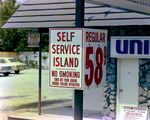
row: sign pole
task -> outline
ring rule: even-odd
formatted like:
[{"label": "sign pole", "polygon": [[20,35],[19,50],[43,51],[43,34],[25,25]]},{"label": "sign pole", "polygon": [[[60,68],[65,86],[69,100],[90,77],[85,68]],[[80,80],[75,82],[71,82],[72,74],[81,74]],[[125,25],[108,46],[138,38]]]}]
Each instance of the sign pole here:
[{"label": "sign pole", "polygon": [[39,49],[39,93],[38,106],[38,115],[41,115],[41,32],[39,30],[40,36]]},{"label": "sign pole", "polygon": [[75,95],[74,100],[75,98],[74,103],[74,120],[83,120],[83,90],[74,90],[74,97]]},{"label": "sign pole", "polygon": [[41,36],[42,32],[39,28],[38,31],[40,33],[29,33],[28,36],[28,47],[39,47],[39,89],[38,87],[39,91],[38,96],[39,96],[38,103],[38,114],[41,115]]},{"label": "sign pole", "polygon": [[[75,95],[74,102],[74,120],[83,120],[83,90],[74,90],[74,97]],[[76,0],[76,22],[75,20],[76,24],[76,28],[80,28],[84,27],[84,0]]]}]

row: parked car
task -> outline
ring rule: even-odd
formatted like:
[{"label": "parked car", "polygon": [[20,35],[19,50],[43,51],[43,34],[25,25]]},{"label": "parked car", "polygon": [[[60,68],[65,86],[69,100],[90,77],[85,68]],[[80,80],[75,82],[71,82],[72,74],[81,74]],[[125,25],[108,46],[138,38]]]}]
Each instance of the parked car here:
[{"label": "parked car", "polygon": [[3,61],[0,61],[0,74],[4,74],[4,76],[8,76],[12,71],[13,73],[13,69],[14,70],[12,65],[3,63]]},{"label": "parked car", "polygon": [[17,74],[19,74],[20,71],[25,69],[26,68],[26,64],[20,62],[14,58],[10,57],[0,57],[0,61],[4,61],[6,65],[7,64],[11,64],[14,68],[14,72]]}]

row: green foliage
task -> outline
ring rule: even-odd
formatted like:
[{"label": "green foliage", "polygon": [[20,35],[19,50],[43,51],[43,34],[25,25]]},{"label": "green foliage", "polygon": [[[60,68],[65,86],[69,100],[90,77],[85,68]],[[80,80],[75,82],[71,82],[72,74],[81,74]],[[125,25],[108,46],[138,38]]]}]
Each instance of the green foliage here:
[{"label": "green foliage", "polygon": [[49,34],[42,34],[41,38],[42,48],[42,52],[49,52]]},{"label": "green foliage", "polygon": [[6,22],[14,13],[20,6],[20,5],[15,6],[16,0],[8,0],[6,1],[1,3],[0,6],[0,26],[1,28],[3,24],[4,25]]},{"label": "green foliage", "polygon": [[[28,42],[28,36],[27,36],[29,32],[32,32],[30,31],[23,30],[11,29],[1,29],[1,28],[6,22],[16,11],[20,6],[20,5],[15,6],[16,0],[8,0],[4,2],[0,2],[0,39],[2,39],[2,41],[1,41],[3,45],[3,51],[10,51],[19,52],[30,51],[34,51],[34,52],[39,50],[39,48],[36,48],[28,47],[27,40]],[[42,34],[41,38],[42,44],[42,51],[44,52],[48,52],[49,50],[49,38],[48,34]]]},{"label": "green foliage", "polygon": [[43,60],[46,60],[48,58],[45,54],[43,57],[42,55]]},{"label": "green foliage", "polygon": [[16,52],[20,53],[18,52],[31,51],[36,51],[39,49],[37,48],[28,47],[28,33],[32,31],[18,30],[18,34],[19,40],[17,45],[15,46],[13,51]]},{"label": "green foliage", "polygon": [[30,60],[29,63],[29,67],[35,68],[36,66],[37,68],[37,61]]},{"label": "green foliage", "polygon": [[21,36],[19,36],[18,31],[19,30],[13,29],[1,29],[1,28],[6,22],[14,13],[18,8],[20,5],[15,6],[16,0],[8,0],[4,2],[1,2],[0,7],[0,38],[2,39],[3,49],[5,51],[14,51],[13,49],[17,46]]}]

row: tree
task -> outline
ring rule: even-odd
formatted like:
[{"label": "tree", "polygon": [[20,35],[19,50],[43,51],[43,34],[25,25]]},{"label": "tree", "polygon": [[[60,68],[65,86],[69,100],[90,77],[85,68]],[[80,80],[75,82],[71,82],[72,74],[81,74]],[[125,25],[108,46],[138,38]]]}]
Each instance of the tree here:
[{"label": "tree", "polygon": [[0,26],[1,28],[3,24],[4,25],[6,22],[15,12],[20,6],[19,4],[16,6],[15,7],[16,0],[8,0],[4,2],[0,2]]},{"label": "tree", "polygon": [[18,8],[20,5],[15,6],[17,5],[15,5],[16,1],[17,0],[6,0],[8,1],[1,2],[0,5],[0,38],[2,39],[3,49],[3,50],[8,51],[13,51],[13,50],[18,43],[20,38],[17,33],[18,33],[16,29],[1,29],[1,28],[6,22],[14,13]]},{"label": "tree", "polygon": [[[11,29],[1,29],[1,28],[6,22],[16,11],[20,6],[21,5],[17,5],[16,7],[16,0],[8,0],[4,2],[1,2],[0,0],[0,39],[2,39],[3,48],[2,46],[3,51],[12,51],[16,52],[33,51],[38,51],[38,48],[28,48],[28,43],[27,45],[28,37],[29,36],[27,36],[29,32],[32,32],[30,31],[25,30]],[[42,34],[41,38],[42,44],[42,51],[47,52],[48,52],[49,41],[47,40],[49,39],[48,34]]]},{"label": "tree", "polygon": [[41,38],[42,48],[43,53],[44,52],[48,52],[49,50],[49,34],[42,34]]}]

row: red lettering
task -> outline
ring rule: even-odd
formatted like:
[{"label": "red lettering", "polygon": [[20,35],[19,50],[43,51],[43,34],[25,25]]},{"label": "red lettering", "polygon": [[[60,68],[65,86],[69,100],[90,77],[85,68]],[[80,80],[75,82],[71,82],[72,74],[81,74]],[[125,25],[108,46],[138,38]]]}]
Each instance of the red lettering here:
[{"label": "red lettering", "polygon": [[58,74],[57,71],[52,71],[52,77],[57,77]]},{"label": "red lettering", "polygon": [[69,83],[69,86],[79,86],[79,83]]},{"label": "red lettering", "polygon": [[69,54],[71,54],[71,50],[69,50],[71,48],[71,45],[65,45],[65,50],[67,55],[68,54],[68,50],[69,52]]},{"label": "red lettering", "polygon": [[76,52],[77,50],[76,54],[81,54],[79,52],[80,48],[80,44],[79,46],[78,44],[76,50],[77,48]]},{"label": "red lettering", "polygon": [[93,47],[87,47],[86,50],[86,69],[90,69],[90,75],[86,74],[85,75],[85,83],[88,87],[92,84],[94,71],[93,61],[90,59],[90,54],[93,54]]},{"label": "red lettering", "polygon": [[89,32],[89,40],[91,43],[91,32]]},{"label": "red lettering", "polygon": [[103,75],[103,70],[102,66],[103,64],[106,65],[106,60],[107,54],[106,56],[107,52],[106,54],[107,49],[105,45],[102,51],[102,48],[98,47],[96,50],[96,55],[95,53],[96,60],[95,58],[96,62],[95,71],[93,65],[93,61],[90,56],[91,55],[93,54],[93,47],[86,47],[86,69],[90,69],[90,74],[85,74],[85,83],[88,87],[92,84],[93,80],[93,76],[95,81],[95,82],[97,86],[101,83]]},{"label": "red lettering", "polygon": [[100,41],[98,38],[98,33],[99,32],[95,33],[95,40],[97,40],[97,42],[101,42]]},{"label": "red lettering", "polygon": [[106,38],[105,33],[93,32],[86,32],[86,42],[105,42],[105,36]]},{"label": "red lettering", "polygon": [[60,52],[60,45],[57,45],[57,54],[61,53]]},{"label": "red lettering", "polygon": [[76,57],[74,63],[75,61],[74,66],[74,67],[78,67],[79,63],[78,57],[77,59]]},{"label": "red lettering", "polygon": [[95,69],[95,74],[94,79],[95,77],[95,82],[98,86],[100,84],[102,79],[103,73],[102,65],[103,63],[103,52],[101,48],[99,48],[101,47],[97,48],[96,53],[96,63],[97,65]]},{"label": "red lettering", "polygon": [[100,39],[101,43],[103,41],[103,37],[101,32],[100,34]]},{"label": "red lettering", "polygon": [[96,41],[95,40],[95,34],[96,33],[92,32],[92,42]]},{"label": "red lettering", "polygon": [[[59,32],[57,34],[58,38],[57,41],[61,41],[62,39],[62,43],[63,42],[67,41],[68,42],[72,41],[72,39],[75,35],[75,32],[61,32],[63,33]],[[69,37],[70,37],[70,38],[69,39]]]},{"label": "red lettering", "polygon": [[68,32],[66,32],[66,41],[69,41],[68,36]]},{"label": "red lettering", "polygon": [[60,34],[62,33],[60,32],[58,32],[57,35],[59,39],[56,40],[59,41],[61,40]]},{"label": "red lettering", "polygon": [[53,57],[53,66],[55,66],[55,57]]},{"label": "red lettering", "polygon": [[75,54],[77,53],[73,51],[75,50],[74,49],[75,45],[73,45],[72,48],[72,53]]},{"label": "red lettering", "polygon": [[52,85],[59,85],[59,82],[52,82]]},{"label": "red lettering", "polygon": [[71,32],[71,37],[70,41],[72,41],[72,39],[74,36],[75,32]]},{"label": "red lettering", "polygon": [[62,32],[62,41],[65,41],[64,36],[65,38],[65,32]]},{"label": "red lettering", "polygon": [[68,66],[68,61],[67,56],[65,59],[64,66]]},{"label": "red lettering", "polygon": [[68,86],[68,83],[62,82],[60,82],[60,85],[64,86]]},{"label": "red lettering", "polygon": [[70,58],[66,57],[64,59],[61,57],[55,57],[57,58],[53,57],[53,66],[60,67],[58,66],[63,67],[78,67],[79,66],[79,62],[78,58],[74,58],[68,57]]},{"label": "red lettering", "polygon": [[56,53],[55,45],[52,45],[52,49],[55,50],[51,52],[54,54]]},{"label": "red lettering", "polygon": [[70,62],[69,67],[73,66],[73,62],[74,64],[73,59],[74,58],[69,58],[69,64]]},{"label": "red lettering", "polygon": [[59,78],[54,78],[54,81],[59,81]]},{"label": "red lettering", "polygon": [[58,82],[59,80],[59,78],[53,78],[55,79],[53,80]]},{"label": "red lettering", "polygon": [[63,78],[60,78],[60,81],[63,81]]},{"label": "red lettering", "polygon": [[105,42],[105,37],[106,37],[105,33],[103,33],[103,42]]},{"label": "red lettering", "polygon": [[65,54],[64,47],[64,45],[60,45],[60,52],[61,54]]},{"label": "red lettering", "polygon": [[60,67],[64,67],[66,66],[62,65],[62,57],[60,57]]},{"label": "red lettering", "polygon": [[77,79],[71,79],[70,82],[77,82]]},{"label": "red lettering", "polygon": [[59,57],[56,57],[56,64],[57,62],[56,66],[57,68],[60,64],[59,61]]},{"label": "red lettering", "polygon": [[65,82],[69,82],[69,79],[64,79]]},{"label": "red lettering", "polygon": [[67,77],[72,78],[80,78],[80,72],[76,72],[64,71],[59,71],[59,77],[64,77],[69,78]]},{"label": "red lettering", "polygon": [[53,43],[52,48],[52,54],[80,54],[80,45],[58,45],[60,44],[54,45]]}]

